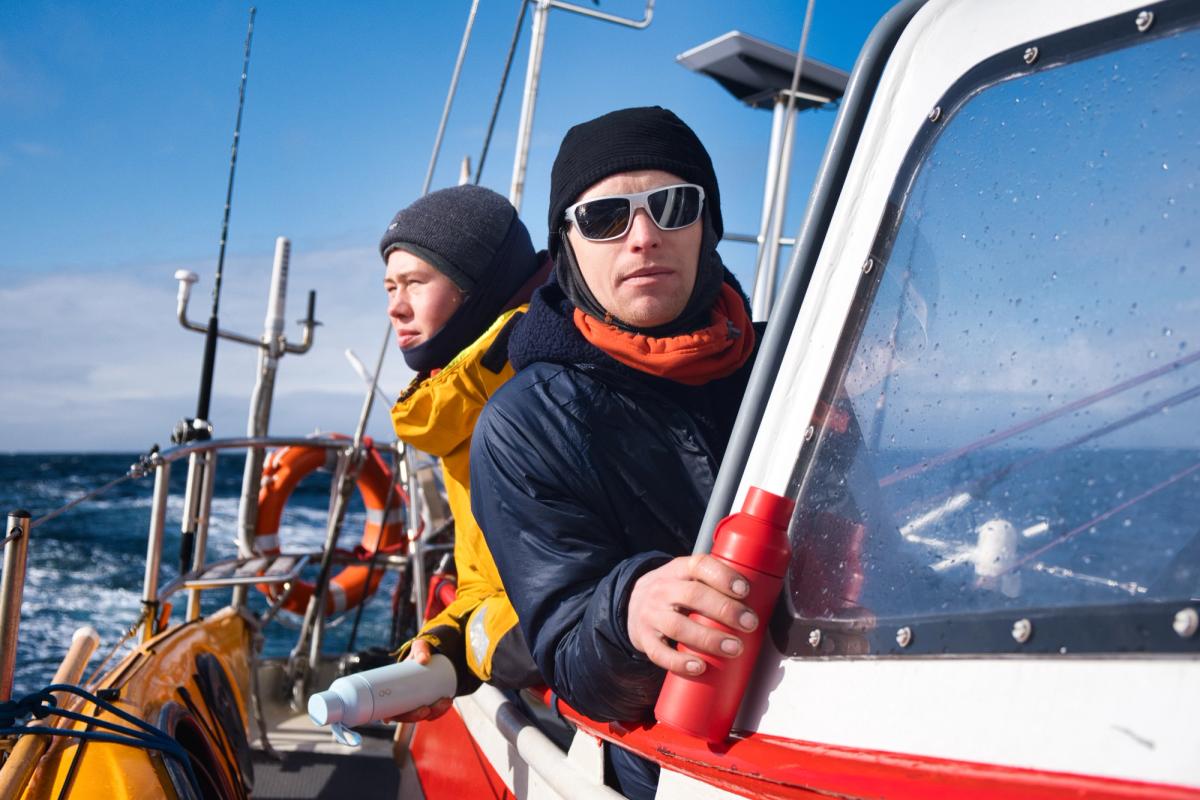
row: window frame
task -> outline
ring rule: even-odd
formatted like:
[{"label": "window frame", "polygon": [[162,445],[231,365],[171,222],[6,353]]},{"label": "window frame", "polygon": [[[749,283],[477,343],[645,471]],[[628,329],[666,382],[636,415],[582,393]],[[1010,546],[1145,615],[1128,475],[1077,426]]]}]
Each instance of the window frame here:
[{"label": "window frame", "polygon": [[[770,626],[773,642],[782,654],[797,658],[1015,654],[1048,655],[1148,652],[1170,654],[1200,652],[1200,637],[1178,635],[1171,624],[1188,599],[1067,607],[1040,608],[870,619],[866,623],[804,618],[794,610],[786,584]],[[898,235],[912,185],[945,128],[972,98],[995,86],[1130,47],[1147,44],[1200,26],[1200,8],[1186,0],[1169,0],[1144,8],[1153,14],[1151,27],[1143,31],[1126,12],[1005,48],[967,69],[941,94],[911,140],[892,181],[880,219],[850,298],[850,306],[816,396],[828,398],[840,383],[851,362]],[[821,427],[815,420],[800,442],[789,481],[812,464],[821,446]],[[1027,59],[1031,49],[1036,50],[1031,64]],[[775,455],[775,469],[778,473],[780,458]]]}]

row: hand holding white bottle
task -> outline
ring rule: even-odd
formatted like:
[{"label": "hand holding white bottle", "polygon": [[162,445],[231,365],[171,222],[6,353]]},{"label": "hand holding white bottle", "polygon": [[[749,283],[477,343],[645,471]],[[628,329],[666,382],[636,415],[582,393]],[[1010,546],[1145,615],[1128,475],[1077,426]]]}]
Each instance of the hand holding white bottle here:
[{"label": "hand holding white bottle", "polygon": [[309,698],[308,711],[311,720],[318,725],[330,725],[335,739],[344,744],[358,747],[362,738],[348,728],[369,722],[396,716],[454,694],[457,679],[453,665],[445,656],[436,653],[426,666],[409,660],[336,679],[326,691],[314,694]]}]

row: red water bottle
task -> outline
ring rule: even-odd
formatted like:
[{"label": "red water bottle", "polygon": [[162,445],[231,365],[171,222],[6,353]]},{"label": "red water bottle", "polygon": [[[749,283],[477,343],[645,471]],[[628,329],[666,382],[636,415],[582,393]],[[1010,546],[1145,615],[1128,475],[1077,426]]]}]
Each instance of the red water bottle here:
[{"label": "red water bottle", "polygon": [[757,660],[771,613],[780,591],[790,556],[787,528],[795,505],[794,501],[751,486],[741,511],[725,518],[716,526],[711,554],[733,568],[749,581],[750,591],[744,601],[759,617],[759,625],[753,632],[735,631],[722,624],[693,613],[689,616],[697,622],[737,636],[744,644],[741,655],[728,658],[699,653],[680,645],[679,650],[693,655],[706,662],[706,669],[698,676],[684,677],[668,673],[655,708],[656,720],[712,742],[722,741],[728,736]]}]

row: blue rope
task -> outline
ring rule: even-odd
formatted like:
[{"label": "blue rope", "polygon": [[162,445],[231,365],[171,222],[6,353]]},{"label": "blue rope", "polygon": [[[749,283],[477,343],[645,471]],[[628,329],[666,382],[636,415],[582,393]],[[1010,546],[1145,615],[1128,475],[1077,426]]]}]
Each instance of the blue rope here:
[{"label": "blue rope", "polygon": [[[179,742],[155,726],[77,686],[66,684],[52,684],[39,691],[27,695],[19,699],[0,703],[0,735],[17,735],[22,734],[73,737],[83,741],[92,741],[123,745],[159,751],[182,764],[193,789],[199,794],[199,786],[188,755]],[[92,704],[99,710],[105,711],[136,727],[129,727],[58,707],[55,691],[77,696]],[[112,733],[93,730],[66,729],[47,726],[33,727],[23,724],[18,725],[16,720],[29,716],[42,720],[52,714],[67,719],[106,729]]]}]

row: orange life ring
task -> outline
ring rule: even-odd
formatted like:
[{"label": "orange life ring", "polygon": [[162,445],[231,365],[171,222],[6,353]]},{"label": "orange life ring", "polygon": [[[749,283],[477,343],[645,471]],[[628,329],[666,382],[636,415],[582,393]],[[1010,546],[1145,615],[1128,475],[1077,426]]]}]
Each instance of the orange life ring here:
[{"label": "orange life ring", "polygon": [[[272,451],[264,462],[259,497],[259,508],[255,533],[256,550],[262,555],[278,555],[281,549],[278,535],[283,509],[293,491],[302,479],[319,468],[336,463],[336,451],[318,447],[288,446]],[[367,512],[367,519],[360,542],[362,552],[373,553],[378,549],[402,549],[406,539],[404,521],[408,498],[402,486],[394,482],[392,473],[369,437],[365,437],[366,455],[356,483]],[[329,616],[354,608],[375,592],[385,572],[365,564],[348,565],[330,579],[329,590],[326,594],[324,614]],[[316,588],[312,582],[299,580],[281,607],[303,615]],[[277,597],[280,592],[279,586],[260,584],[258,588],[270,597]],[[391,486],[395,492],[385,519],[384,509]]]}]

